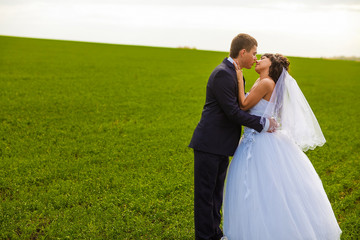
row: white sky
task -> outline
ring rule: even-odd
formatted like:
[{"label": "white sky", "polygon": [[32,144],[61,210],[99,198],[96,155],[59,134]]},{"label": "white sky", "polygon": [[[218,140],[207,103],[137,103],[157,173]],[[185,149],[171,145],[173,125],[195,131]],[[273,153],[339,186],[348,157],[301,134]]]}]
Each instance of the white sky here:
[{"label": "white sky", "polygon": [[272,1],[264,0],[253,1],[235,0],[63,0],[0,0],[0,35],[24,36],[32,37],[139,45],[174,47],[184,46],[195,47],[199,49],[228,51],[232,38],[240,32],[245,32],[255,37],[259,42],[258,53],[277,52],[290,56],[321,57],[344,56],[360,56],[360,0],[287,0],[276,0]]}]

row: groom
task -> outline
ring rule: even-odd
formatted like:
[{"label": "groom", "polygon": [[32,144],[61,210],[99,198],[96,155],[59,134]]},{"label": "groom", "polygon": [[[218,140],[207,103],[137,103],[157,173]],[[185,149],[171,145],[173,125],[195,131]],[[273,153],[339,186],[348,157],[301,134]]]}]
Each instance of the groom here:
[{"label": "groom", "polygon": [[217,240],[221,238],[223,234],[220,228],[221,216],[220,211],[222,204],[224,182],[229,161],[229,156],[233,156],[238,144],[240,138],[242,125],[252,128],[259,132],[274,128],[277,124],[272,120],[267,119],[266,123],[264,127],[260,124],[260,117],[251,115],[244,111],[240,110],[238,103],[238,83],[234,65],[234,61],[239,63],[240,69],[245,68],[250,69],[256,61],[257,46],[257,42],[254,38],[247,34],[239,34],[232,40],[229,57],[224,59],[223,62],[214,69],[209,78],[206,91],[206,101],[202,113],[201,119],[195,130],[189,146],[194,149],[194,178],[195,194],[194,199],[195,233],[196,239],[210,239]]}]

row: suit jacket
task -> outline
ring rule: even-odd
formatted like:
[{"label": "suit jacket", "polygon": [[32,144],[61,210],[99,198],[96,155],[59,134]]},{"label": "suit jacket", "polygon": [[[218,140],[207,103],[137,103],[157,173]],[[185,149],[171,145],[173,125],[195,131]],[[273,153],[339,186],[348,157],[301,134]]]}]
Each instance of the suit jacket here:
[{"label": "suit jacket", "polygon": [[225,58],[222,63],[215,68],[211,74],[208,81],[206,91],[206,101],[202,113],[201,119],[194,132],[189,146],[195,150],[232,157],[238,145],[241,133],[241,126],[243,125],[254,129],[260,133],[264,127],[260,124],[260,117],[251,115],[248,113],[240,109],[238,103],[238,83],[235,68],[232,63]]}]

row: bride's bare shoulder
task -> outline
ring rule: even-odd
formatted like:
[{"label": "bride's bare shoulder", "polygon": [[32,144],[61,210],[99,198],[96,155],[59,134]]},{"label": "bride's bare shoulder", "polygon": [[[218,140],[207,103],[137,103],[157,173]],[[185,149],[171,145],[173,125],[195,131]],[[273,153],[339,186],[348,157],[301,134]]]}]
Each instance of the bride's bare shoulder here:
[{"label": "bride's bare shoulder", "polygon": [[275,87],[275,82],[270,78],[264,78],[258,83],[261,84],[263,87],[271,89]]},{"label": "bride's bare shoulder", "polygon": [[269,78],[264,78],[261,80],[267,83],[269,83],[275,85],[275,81],[274,83],[273,79]]}]

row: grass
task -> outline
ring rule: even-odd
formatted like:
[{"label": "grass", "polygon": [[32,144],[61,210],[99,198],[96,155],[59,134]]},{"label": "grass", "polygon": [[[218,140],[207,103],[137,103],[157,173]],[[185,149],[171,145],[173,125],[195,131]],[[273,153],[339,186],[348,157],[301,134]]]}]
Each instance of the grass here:
[{"label": "grass", "polygon": [[[227,55],[226,53],[183,49],[172,49],[7,37],[0,35],[0,239],[193,239],[193,153],[187,146],[200,116],[205,99],[205,87],[209,74]],[[360,85],[359,78],[360,62],[350,61],[297,58],[291,57],[291,73],[297,80],[319,121],[327,141],[324,147],[307,152],[323,183],[343,232],[342,239],[357,239],[360,235],[360,181],[359,98]],[[254,70],[245,71],[248,90],[257,77]]]}]

